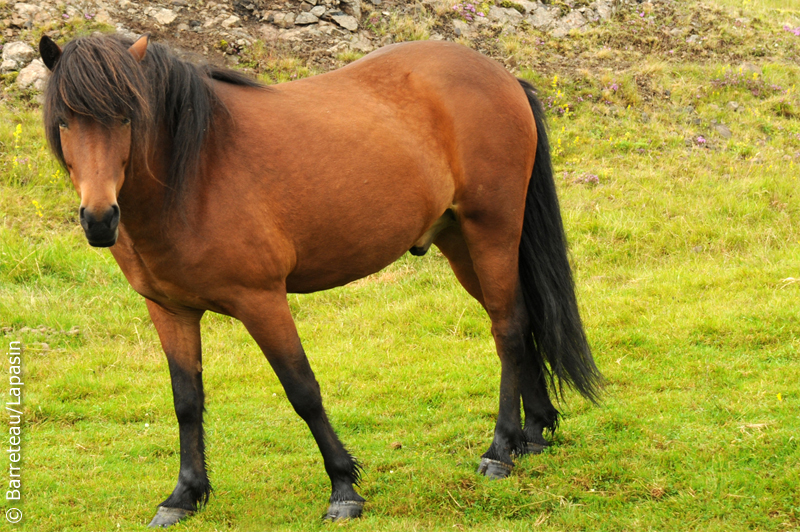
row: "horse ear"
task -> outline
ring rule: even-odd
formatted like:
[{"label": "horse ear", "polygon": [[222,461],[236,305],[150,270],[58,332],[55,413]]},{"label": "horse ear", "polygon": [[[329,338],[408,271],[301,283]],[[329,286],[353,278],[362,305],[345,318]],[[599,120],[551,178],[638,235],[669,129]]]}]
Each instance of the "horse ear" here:
[{"label": "horse ear", "polygon": [[147,51],[147,47],[149,39],[149,34],[143,34],[134,44],[130,46],[128,50],[133,56],[137,62],[141,62],[145,56]]},{"label": "horse ear", "polygon": [[51,39],[45,35],[40,39],[39,48],[40,54],[45,65],[51,72],[60,58],[62,53],[61,48]]}]

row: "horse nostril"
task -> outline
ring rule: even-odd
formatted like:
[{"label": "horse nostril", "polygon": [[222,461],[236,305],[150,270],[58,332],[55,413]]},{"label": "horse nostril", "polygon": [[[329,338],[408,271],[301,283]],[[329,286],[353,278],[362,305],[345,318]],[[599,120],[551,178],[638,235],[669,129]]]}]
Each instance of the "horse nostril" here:
[{"label": "horse nostril", "polygon": [[120,216],[120,210],[117,204],[113,204],[104,218],[104,220],[110,228],[114,229],[118,224]]},{"label": "horse nostril", "polygon": [[82,222],[85,218],[85,207],[80,207],[79,212],[79,218]]}]

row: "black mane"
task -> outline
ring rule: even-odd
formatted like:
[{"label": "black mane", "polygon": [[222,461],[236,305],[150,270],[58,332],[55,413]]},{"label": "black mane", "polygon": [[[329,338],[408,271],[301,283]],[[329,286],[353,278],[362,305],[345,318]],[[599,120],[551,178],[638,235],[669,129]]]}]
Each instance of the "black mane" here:
[{"label": "black mane", "polygon": [[51,148],[61,164],[65,163],[60,141],[59,123],[69,112],[90,117],[108,128],[123,118],[131,119],[132,135],[132,160],[146,161],[148,142],[155,141],[156,126],[162,119],[170,136],[172,156],[169,172],[164,181],[167,190],[165,208],[180,197],[186,183],[198,170],[201,152],[209,129],[213,124],[215,111],[224,108],[215,93],[211,80],[251,87],[265,87],[257,81],[238,72],[205,64],[197,65],[181,60],[166,45],[150,42],[147,47],[147,53],[140,63],[127,51],[134,41],[118,35],[94,35],[76,39],[65,45],[60,59],[54,67],[45,94],[44,117],[47,138]]}]

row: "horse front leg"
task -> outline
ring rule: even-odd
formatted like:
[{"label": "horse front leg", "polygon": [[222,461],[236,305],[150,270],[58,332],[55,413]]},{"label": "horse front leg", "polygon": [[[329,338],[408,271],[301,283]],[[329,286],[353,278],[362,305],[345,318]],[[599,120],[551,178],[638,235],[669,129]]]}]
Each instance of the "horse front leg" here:
[{"label": "horse front leg", "polygon": [[239,318],[259,345],[279,379],[295,411],[307,424],[322,454],[326,471],[330,479],[332,488],[328,509],[325,518],[334,521],[358,517],[361,513],[365,500],[354,489],[359,480],[360,466],[345,448],[337,436],[328,419],[322,403],[320,389],[303,349],[284,292],[260,294],[242,303],[237,312]]},{"label": "horse front leg", "polygon": [[173,311],[147,299],[147,306],[167,357],[170,371],[175,412],[179,424],[180,446],[180,467],[177,484],[171,495],[161,504],[149,527],[167,527],[194,513],[199,507],[207,502],[211,489],[205,465],[203,424],[204,396],[202,380],[200,322],[203,312],[192,310]]}]

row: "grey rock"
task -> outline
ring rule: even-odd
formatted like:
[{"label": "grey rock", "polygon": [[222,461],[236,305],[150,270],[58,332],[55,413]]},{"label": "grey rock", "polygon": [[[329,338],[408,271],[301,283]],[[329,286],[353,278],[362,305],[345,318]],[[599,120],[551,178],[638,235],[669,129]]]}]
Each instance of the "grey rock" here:
[{"label": "grey rock", "polygon": [[515,26],[522,21],[523,17],[518,11],[512,8],[505,8],[493,6],[489,10],[487,17],[492,21],[504,25],[511,25]]},{"label": "grey rock", "polygon": [[312,4],[304,1],[305,2],[302,2],[300,7],[302,12],[310,12],[313,6]]},{"label": "grey rock", "polygon": [[307,28],[296,28],[289,30],[281,32],[279,36],[280,40],[291,42],[302,42],[303,38],[306,34]]},{"label": "grey rock", "polygon": [[369,53],[375,48],[368,36],[365,32],[361,32],[353,37],[350,42],[350,48],[364,53]]},{"label": "grey rock", "polygon": [[335,32],[333,31],[338,31],[338,27],[334,24],[323,21],[318,22],[318,29],[320,32],[322,34],[330,36]]},{"label": "grey rock", "polygon": [[732,133],[730,129],[725,124],[717,123],[713,125],[716,132],[721,136],[726,139],[730,139],[732,137]]},{"label": "grey rock", "polygon": [[2,55],[2,61],[14,61],[19,67],[28,63],[36,57],[36,52],[31,46],[24,42],[16,41],[4,45]]},{"label": "grey rock", "polygon": [[571,30],[580,28],[586,25],[588,22],[584,16],[578,11],[574,10],[554,24],[551,34],[555,37],[560,38],[566,36]]},{"label": "grey rock", "polygon": [[347,15],[335,15],[331,17],[331,18],[335,23],[344,28],[352,32],[358,30],[358,21],[353,16]]},{"label": "grey rock", "polygon": [[311,14],[317,17],[322,17],[326,11],[326,8],[323,6],[318,5],[318,6],[313,7],[310,11]]},{"label": "grey rock", "polygon": [[104,9],[100,9],[95,15],[94,20],[97,22],[106,23],[104,24],[114,25],[114,21],[110,14]]},{"label": "grey rock", "polygon": [[40,59],[36,59],[30,63],[27,67],[23,68],[16,79],[17,86],[23,89],[32,88],[38,91],[42,91],[44,89],[49,72],[48,70]]},{"label": "grey rock", "polygon": [[11,25],[27,29],[31,29],[35,25],[42,24],[50,21],[54,17],[45,9],[37,5],[19,2],[15,3],[11,2],[14,6],[14,12],[11,17]]},{"label": "grey rock", "polygon": [[375,6],[380,6],[382,4],[382,0],[370,0],[371,3]]},{"label": "grey rock", "polygon": [[295,24],[300,25],[305,25],[317,23],[320,19],[318,17],[309,12],[304,12],[299,14],[295,20]]},{"label": "grey rock", "polygon": [[741,66],[741,71],[746,74],[756,74],[760,76],[762,75],[762,69],[758,66],[754,64],[745,62]]},{"label": "grey rock", "polygon": [[116,33],[124,37],[135,41],[140,35],[135,33],[120,23],[116,23]]},{"label": "grey rock", "polygon": [[556,7],[554,8],[550,8],[546,6],[540,6],[530,15],[526,19],[529,24],[533,27],[542,30],[548,30],[552,25],[560,16],[560,9]]},{"label": "grey rock", "polygon": [[737,112],[741,110],[740,105],[738,102],[734,101],[729,101],[726,107],[735,112]]},{"label": "grey rock", "polygon": [[343,42],[338,42],[333,46],[327,49],[327,52],[333,55],[334,55],[343,51],[347,49],[347,43]]},{"label": "grey rock", "polygon": [[687,43],[692,44],[698,43],[701,39],[701,38],[698,34],[694,34],[689,36],[686,40]]},{"label": "grey rock", "polygon": [[612,17],[617,10],[617,2],[610,0],[598,0],[592,3],[589,7],[594,11],[601,20],[607,20]]},{"label": "grey rock", "polygon": [[8,60],[3,60],[0,64],[0,74],[3,74],[18,70],[19,66],[16,61]]},{"label": "grey rock", "polygon": [[231,15],[221,22],[222,27],[226,28],[230,28],[236,25],[240,22],[241,18],[235,15]]},{"label": "grey rock", "polygon": [[[290,28],[294,26],[295,20],[295,13],[285,13],[280,22],[280,26],[284,28]],[[277,19],[277,13],[276,15],[276,21]]]},{"label": "grey rock", "polygon": [[355,17],[356,21],[360,21],[362,16],[361,9],[362,4],[361,0],[340,0],[340,4],[344,11],[349,14]]},{"label": "grey rock", "polygon": [[466,22],[458,19],[454,19],[453,21],[454,33],[457,35],[455,36],[471,38],[475,33],[475,29]]},{"label": "grey rock", "polygon": [[184,23],[182,23],[177,26],[177,31],[181,32],[190,31],[190,29],[191,29],[189,25]]},{"label": "grey rock", "polygon": [[177,17],[177,15],[174,11],[165,8],[155,9],[149,14],[160,24],[164,25],[168,25],[174,21]]},{"label": "grey rock", "polygon": [[36,5],[25,3],[19,2],[14,5],[14,9],[19,16],[24,18],[27,20],[32,20],[38,15],[42,12],[42,8]]},{"label": "grey rock", "polygon": [[527,15],[538,8],[541,4],[538,2],[533,2],[525,0],[515,0],[515,4],[516,3],[523,7],[525,13],[523,14]]},{"label": "grey rock", "polygon": [[222,18],[218,17],[214,17],[216,18],[209,18],[203,23],[203,27],[206,28],[213,28],[215,27],[221,22]]}]

